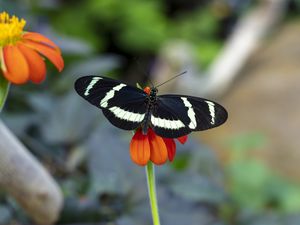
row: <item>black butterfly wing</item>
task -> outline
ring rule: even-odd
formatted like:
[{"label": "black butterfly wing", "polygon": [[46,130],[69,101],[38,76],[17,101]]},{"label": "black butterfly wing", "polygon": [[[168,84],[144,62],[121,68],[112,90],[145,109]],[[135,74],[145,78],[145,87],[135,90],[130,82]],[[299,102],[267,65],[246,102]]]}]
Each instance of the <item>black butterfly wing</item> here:
[{"label": "black butterfly wing", "polygon": [[80,78],[76,80],[75,85],[75,89],[79,95],[92,104],[101,109],[108,120],[114,125],[119,128],[127,130],[131,130],[135,129],[140,126],[145,117],[147,101],[147,94],[141,90],[132,86],[126,84],[110,78],[99,76],[86,76]]},{"label": "black butterfly wing", "polygon": [[173,138],[179,137],[188,134],[193,131],[199,131],[208,129],[219,126],[224,123],[227,119],[228,115],[226,110],[222,106],[215,102],[206,99],[189,96],[179,95],[162,95],[157,97],[156,103],[152,110],[151,119],[150,117],[152,127],[157,134],[164,137]]}]

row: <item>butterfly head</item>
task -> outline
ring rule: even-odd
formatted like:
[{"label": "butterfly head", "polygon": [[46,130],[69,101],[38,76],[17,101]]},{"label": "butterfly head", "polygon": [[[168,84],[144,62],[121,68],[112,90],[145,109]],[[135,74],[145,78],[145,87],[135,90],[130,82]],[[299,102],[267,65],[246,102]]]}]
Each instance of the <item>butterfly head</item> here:
[{"label": "butterfly head", "polygon": [[148,86],[144,88],[144,92],[148,94],[146,95],[156,95],[158,91],[159,90],[155,87],[150,88],[149,86]]},{"label": "butterfly head", "polygon": [[150,95],[151,91],[151,88],[148,86],[144,88],[144,92],[148,95]]},{"label": "butterfly head", "polygon": [[144,92],[147,93],[148,97],[149,95],[150,100],[155,101],[158,90],[156,87],[153,87],[151,88],[147,86],[147,87],[144,88]]}]

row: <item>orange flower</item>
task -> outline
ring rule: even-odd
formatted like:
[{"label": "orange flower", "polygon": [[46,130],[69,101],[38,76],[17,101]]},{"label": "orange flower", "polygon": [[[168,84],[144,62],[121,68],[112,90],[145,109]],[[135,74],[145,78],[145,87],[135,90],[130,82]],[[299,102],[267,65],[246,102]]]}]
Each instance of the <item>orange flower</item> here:
[{"label": "orange flower", "polygon": [[38,33],[30,32],[24,32],[23,29],[26,23],[24,19],[19,20],[15,15],[11,17],[5,12],[2,13],[0,13],[0,60],[2,73],[6,79],[15,84],[22,84],[31,81],[34,83],[40,83],[45,79],[46,71],[45,63],[42,56],[46,57],[54,64],[58,71],[62,71],[64,64],[60,50],[57,45],[46,37]]},{"label": "orange flower", "polygon": [[[172,162],[175,156],[176,152],[176,144],[173,138],[163,138],[155,134],[153,130],[150,127],[146,135],[143,134],[141,129],[137,130],[132,139],[130,145],[130,154],[132,161],[141,166],[145,166],[150,159],[153,163],[157,165],[161,165],[165,163],[168,159]],[[187,140],[187,136],[183,136],[176,139],[182,144],[184,144]]]}]

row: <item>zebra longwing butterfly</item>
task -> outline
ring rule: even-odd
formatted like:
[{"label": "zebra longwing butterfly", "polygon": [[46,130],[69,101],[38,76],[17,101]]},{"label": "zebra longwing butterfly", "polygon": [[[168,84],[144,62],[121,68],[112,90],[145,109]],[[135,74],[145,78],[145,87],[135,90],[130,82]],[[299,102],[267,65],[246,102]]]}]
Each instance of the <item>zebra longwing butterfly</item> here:
[{"label": "zebra longwing butterfly", "polygon": [[227,118],[227,112],[222,106],[215,102],[205,99],[191,96],[170,94],[166,95],[157,95],[157,88],[151,88],[149,93],[137,88],[113,79],[101,76],[85,76],[76,80],[75,85],[75,89],[77,93],[92,104],[101,109],[108,120],[114,125],[119,128],[127,130],[133,130],[141,126],[145,134],[150,126],[157,135],[168,138],[174,138],[186,135],[194,131],[199,131],[208,129],[219,126],[225,122]]}]

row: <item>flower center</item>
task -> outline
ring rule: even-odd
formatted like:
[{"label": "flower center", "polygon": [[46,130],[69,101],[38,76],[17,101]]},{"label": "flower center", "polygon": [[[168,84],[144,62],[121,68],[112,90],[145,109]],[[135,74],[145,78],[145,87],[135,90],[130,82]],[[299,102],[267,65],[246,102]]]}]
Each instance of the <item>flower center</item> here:
[{"label": "flower center", "polygon": [[19,40],[21,39],[23,31],[24,25],[25,27],[26,21],[23,19],[21,19],[21,20],[15,16],[10,17],[8,13],[4,12],[3,12],[1,13],[0,14],[0,47],[2,47],[9,44],[14,44]]}]

